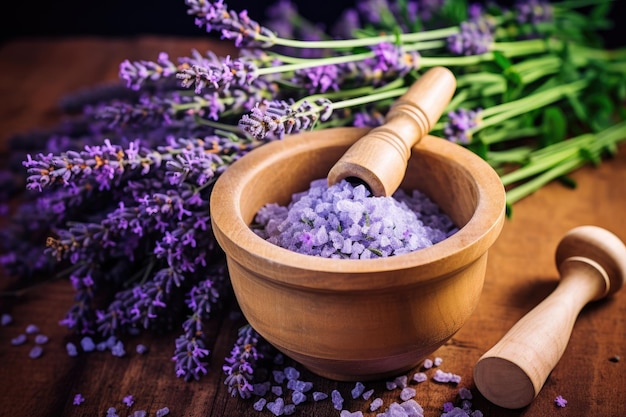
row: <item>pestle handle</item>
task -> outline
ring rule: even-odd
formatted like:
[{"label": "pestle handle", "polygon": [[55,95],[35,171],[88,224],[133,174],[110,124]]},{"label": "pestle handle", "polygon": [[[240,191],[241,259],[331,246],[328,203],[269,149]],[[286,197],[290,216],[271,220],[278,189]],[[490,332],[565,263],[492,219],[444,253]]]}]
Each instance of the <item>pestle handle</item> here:
[{"label": "pestle handle", "polygon": [[607,230],[594,226],[580,226],[569,231],[561,240],[556,250],[556,261],[561,279],[556,289],[544,300],[515,324],[503,338],[480,358],[474,369],[474,381],[480,392],[491,402],[505,408],[513,409],[527,406],[538,394],[550,373],[560,359],[568,343],[576,319],[581,310],[589,301],[598,300],[620,289],[626,278],[626,247],[619,238]]},{"label": "pestle handle", "polygon": [[385,123],[373,129],[351,146],[335,165],[330,170],[328,174],[329,186],[344,179],[351,180],[355,179],[367,185],[374,196],[389,196],[398,188],[404,176],[412,147],[431,130],[452,98],[456,87],[456,80],[453,73],[445,67],[433,67],[418,78],[402,96],[392,105],[385,118]]}]

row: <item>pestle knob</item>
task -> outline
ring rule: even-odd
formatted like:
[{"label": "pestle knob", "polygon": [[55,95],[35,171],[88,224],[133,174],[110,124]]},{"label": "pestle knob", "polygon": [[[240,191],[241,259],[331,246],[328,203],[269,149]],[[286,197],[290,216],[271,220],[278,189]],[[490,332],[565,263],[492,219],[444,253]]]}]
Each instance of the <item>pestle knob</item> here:
[{"label": "pestle knob", "polygon": [[480,392],[491,402],[502,407],[512,409],[527,406],[538,394],[550,373],[560,359],[568,343],[577,316],[586,303],[602,298],[615,292],[621,288],[626,278],[626,247],[619,238],[607,230],[594,226],[580,226],[569,231],[561,240],[556,251],[556,263],[561,277],[557,288],[545,299],[512,327],[501,340],[481,357],[474,368],[474,381]]},{"label": "pestle knob", "polygon": [[404,177],[412,147],[431,130],[452,98],[456,87],[456,79],[451,71],[443,67],[435,67],[422,74],[412,86],[391,107],[386,116],[384,124],[373,129],[351,146],[335,165],[330,170],[327,177],[330,186],[344,179],[357,181],[366,184],[374,196],[389,196],[398,188]]}]

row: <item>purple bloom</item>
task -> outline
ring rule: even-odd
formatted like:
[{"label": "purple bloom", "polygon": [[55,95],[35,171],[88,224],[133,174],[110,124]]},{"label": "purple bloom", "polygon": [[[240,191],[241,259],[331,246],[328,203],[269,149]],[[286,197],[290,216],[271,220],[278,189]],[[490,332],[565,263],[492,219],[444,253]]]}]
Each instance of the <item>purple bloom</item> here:
[{"label": "purple bloom", "polygon": [[138,91],[146,81],[150,81],[154,82],[163,78],[167,78],[176,73],[178,69],[177,65],[170,61],[168,54],[161,52],[156,62],[144,60],[132,62],[129,60],[125,60],[120,64],[119,77],[126,82],[127,87]]},{"label": "purple bloom", "polygon": [[569,402],[560,395],[558,395],[555,399],[554,401],[557,406],[560,407],[565,407],[567,404]]},{"label": "purple bloom", "polygon": [[514,5],[517,21],[521,23],[528,23],[535,24],[552,21],[553,17],[553,8],[549,1],[541,0],[517,0]]},{"label": "purple bloom", "polygon": [[204,65],[196,64],[180,69],[176,76],[181,81],[181,85],[186,88],[195,86],[195,93],[200,94],[206,88],[211,88],[217,90],[228,90],[232,85],[243,86],[247,86],[256,80],[257,76],[256,72],[257,68],[252,62],[242,59],[233,60],[228,56],[218,63],[208,62]]},{"label": "purple bloom", "polygon": [[384,123],[385,119],[384,115],[378,111],[374,110],[370,111],[360,111],[354,114],[353,126],[358,127],[376,127],[381,125]]},{"label": "purple bloom", "polygon": [[493,29],[486,19],[479,19],[472,21],[462,22],[460,26],[460,32],[447,38],[449,52],[458,55],[479,55],[489,51],[494,41]]},{"label": "purple bloom", "polygon": [[127,395],[123,397],[122,401],[127,407],[131,407],[134,403],[134,400],[133,395]]},{"label": "purple bloom", "polygon": [[221,0],[212,2],[203,0],[185,0],[188,7],[188,14],[195,16],[195,24],[200,27],[204,27],[207,32],[215,31],[221,33],[222,39],[234,39],[236,47],[245,47],[255,45],[264,47],[268,47],[272,45],[275,37],[275,34],[255,21],[249,18],[246,9],[238,13],[228,9],[228,6]]},{"label": "purple bloom", "polygon": [[248,324],[239,329],[238,339],[232,349],[229,357],[225,358],[225,363],[222,368],[227,377],[225,381],[232,396],[238,395],[243,398],[249,398],[253,390],[253,386],[250,382],[252,379],[257,361],[263,357],[263,353],[257,348],[260,338],[257,332]]},{"label": "purple bloom", "polygon": [[481,109],[471,110],[461,108],[457,110],[449,112],[447,115],[448,120],[444,123],[444,134],[446,138],[452,142],[462,144],[469,144],[472,140],[472,129],[479,125],[480,119]]},{"label": "purple bloom", "polygon": [[295,108],[294,100],[286,101],[282,100],[266,101],[257,104],[252,110],[251,114],[243,115],[239,122],[240,129],[255,138],[260,140],[268,138],[276,138],[281,139],[287,134],[297,133],[312,128],[318,120],[323,121],[327,120],[332,114],[332,103],[326,99],[319,99],[312,104],[305,100]]},{"label": "purple bloom", "polygon": [[73,401],[73,405],[78,405],[82,404],[85,400],[86,399],[82,396],[83,395],[79,393],[75,395]]},{"label": "purple bloom", "polygon": [[339,67],[335,65],[323,65],[296,71],[292,80],[294,84],[301,86],[307,90],[309,94],[324,93],[328,91],[339,91],[339,84],[338,80],[339,76]]}]

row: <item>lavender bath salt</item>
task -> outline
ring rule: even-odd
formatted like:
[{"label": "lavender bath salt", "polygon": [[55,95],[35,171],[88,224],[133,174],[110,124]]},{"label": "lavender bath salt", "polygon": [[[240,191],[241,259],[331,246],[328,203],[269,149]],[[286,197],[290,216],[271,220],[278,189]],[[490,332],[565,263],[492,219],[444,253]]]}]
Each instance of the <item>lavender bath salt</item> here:
[{"label": "lavender bath salt", "polygon": [[325,178],[312,181],[308,190],[293,195],[290,203],[286,206],[270,203],[262,207],[256,215],[253,229],[259,236],[276,245],[299,253],[330,258],[363,259],[385,257],[407,253],[430,246],[443,240],[458,230],[454,223],[436,204],[420,191],[414,190],[410,194],[400,189],[389,197],[373,197],[364,185],[356,185],[344,180],[329,187]]}]

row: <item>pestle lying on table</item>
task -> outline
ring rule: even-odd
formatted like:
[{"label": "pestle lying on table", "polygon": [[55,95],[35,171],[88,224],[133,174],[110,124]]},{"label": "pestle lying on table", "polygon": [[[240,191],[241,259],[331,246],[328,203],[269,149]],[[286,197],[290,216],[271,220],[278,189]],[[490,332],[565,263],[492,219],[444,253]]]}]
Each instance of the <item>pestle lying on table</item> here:
[{"label": "pestle lying on table", "polygon": [[389,196],[396,191],[404,177],[412,147],[431,130],[449,103],[456,88],[456,80],[453,73],[445,67],[435,67],[422,74],[399,99],[393,103],[386,115],[384,124],[373,129],[351,146],[335,165],[330,170],[327,177],[330,186],[344,179],[352,182],[363,183],[368,187],[374,196]]},{"label": "pestle lying on table", "polygon": [[618,291],[623,285],[626,278],[626,247],[619,238],[607,230],[594,226],[580,226],[569,231],[561,240],[556,251],[556,262],[560,276],[559,285],[550,295],[521,319],[504,335],[502,339],[481,357],[474,368],[474,381],[479,391],[491,402],[502,407],[512,409],[524,407],[531,403],[543,386],[549,374],[557,364],[565,350],[578,314],[588,302],[601,299]]}]

